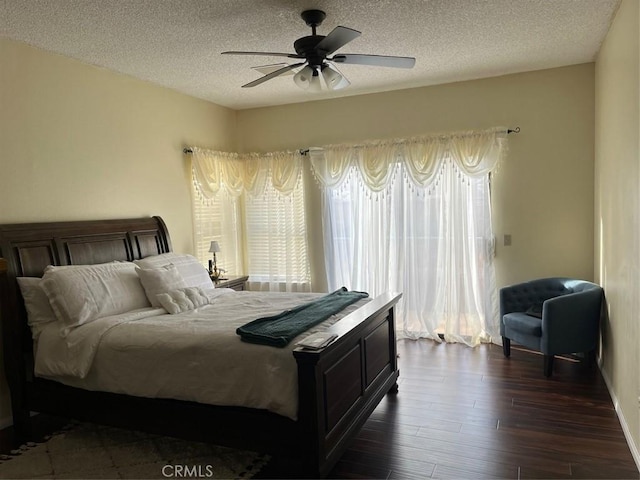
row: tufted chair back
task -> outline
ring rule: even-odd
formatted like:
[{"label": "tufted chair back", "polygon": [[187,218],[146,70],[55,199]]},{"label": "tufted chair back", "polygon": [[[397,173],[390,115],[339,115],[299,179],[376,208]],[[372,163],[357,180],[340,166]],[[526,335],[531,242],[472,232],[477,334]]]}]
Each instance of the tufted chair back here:
[{"label": "tufted chair back", "polygon": [[501,320],[501,325],[504,314],[515,312],[523,312],[535,304],[541,304],[548,299],[573,292],[571,285],[572,280],[565,278],[555,277],[557,278],[547,278],[534,280],[522,283],[501,289],[500,294]]}]

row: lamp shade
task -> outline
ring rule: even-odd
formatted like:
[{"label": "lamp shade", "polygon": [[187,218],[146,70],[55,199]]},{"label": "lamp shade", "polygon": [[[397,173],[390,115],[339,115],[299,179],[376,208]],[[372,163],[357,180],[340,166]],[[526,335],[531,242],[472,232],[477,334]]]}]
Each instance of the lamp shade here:
[{"label": "lamp shade", "polygon": [[209,250],[207,251],[212,252],[219,252],[221,251],[220,248],[218,241],[211,241]]},{"label": "lamp shade", "polygon": [[350,82],[341,73],[336,67],[332,65],[327,64],[322,67],[322,74],[327,86],[329,90],[337,90],[342,89],[350,85]]},{"label": "lamp shade", "polygon": [[305,90],[309,89],[310,83],[314,73],[314,69],[311,66],[307,65],[296,74],[295,74],[293,79],[297,86]]}]

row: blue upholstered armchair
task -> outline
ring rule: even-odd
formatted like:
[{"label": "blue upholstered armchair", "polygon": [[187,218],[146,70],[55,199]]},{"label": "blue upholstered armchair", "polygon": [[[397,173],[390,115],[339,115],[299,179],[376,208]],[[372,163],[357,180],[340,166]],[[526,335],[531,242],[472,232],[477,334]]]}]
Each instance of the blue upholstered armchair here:
[{"label": "blue upholstered armchair", "polygon": [[502,288],[500,292],[500,331],[503,342],[503,352],[506,357],[510,357],[510,344],[511,340],[528,348],[540,351],[544,356],[544,374],[548,377],[552,374],[554,354],[560,354],[584,352],[587,358],[591,358],[598,344],[599,324],[603,294],[602,287],[590,282],[566,278],[555,277],[539,279]]}]

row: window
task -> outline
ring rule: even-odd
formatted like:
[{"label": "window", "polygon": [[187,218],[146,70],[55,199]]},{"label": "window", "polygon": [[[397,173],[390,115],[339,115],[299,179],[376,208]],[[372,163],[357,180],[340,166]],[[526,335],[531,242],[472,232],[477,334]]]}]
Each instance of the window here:
[{"label": "window", "polygon": [[212,255],[209,251],[211,241],[215,240],[219,242],[221,250],[216,256],[218,268],[224,269],[227,275],[239,275],[244,272],[239,228],[240,222],[239,202],[221,189],[212,200],[204,199],[194,186],[192,190],[192,204],[194,232],[195,255],[204,265],[208,265],[208,261],[212,259]]},{"label": "window", "polygon": [[245,220],[247,268],[251,288],[266,289],[266,284],[270,285],[269,290],[310,290],[310,272],[308,259],[304,202],[304,192],[302,175],[299,175],[294,190],[287,196],[276,191],[268,177],[263,194],[254,197],[250,194],[245,194]]},{"label": "window", "polygon": [[218,256],[218,265],[230,274],[249,274],[249,288],[260,290],[291,291],[310,291],[310,271],[307,247],[304,201],[304,185],[301,171],[302,159],[299,152],[282,152],[263,155],[251,154],[243,156],[194,148],[192,160],[194,180],[193,201],[195,252],[205,265],[212,256],[208,251],[211,240],[217,240],[222,250]]}]

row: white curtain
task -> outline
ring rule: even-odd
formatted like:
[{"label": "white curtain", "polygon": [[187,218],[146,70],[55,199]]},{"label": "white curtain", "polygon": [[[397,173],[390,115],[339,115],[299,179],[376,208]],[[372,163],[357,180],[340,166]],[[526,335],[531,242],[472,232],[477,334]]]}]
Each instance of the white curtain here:
[{"label": "white curtain", "polygon": [[[239,154],[213,151],[194,147],[192,151],[192,167],[196,194],[194,198],[204,201],[206,214],[197,214],[204,208],[194,203],[196,251],[200,252],[210,239],[203,239],[202,233],[217,229],[216,225],[230,230],[220,232],[229,241],[249,277],[249,289],[284,291],[307,291],[311,289],[304,209],[304,187],[302,177],[302,155],[298,152],[280,152],[265,154]],[[217,218],[226,219],[234,217],[233,227],[222,221],[215,222]],[[221,249],[224,253],[225,246],[222,242]]]},{"label": "white curtain", "polygon": [[499,338],[498,315],[493,258],[493,234],[491,224],[489,173],[496,168],[505,149],[506,130],[493,130],[486,132],[469,132],[351,146],[328,147],[311,151],[313,171],[323,191],[323,224],[326,266],[329,288],[334,289],[344,286],[376,295],[387,290],[404,293],[396,314],[399,337],[440,339],[439,334],[444,334],[445,341],[473,345]]}]

